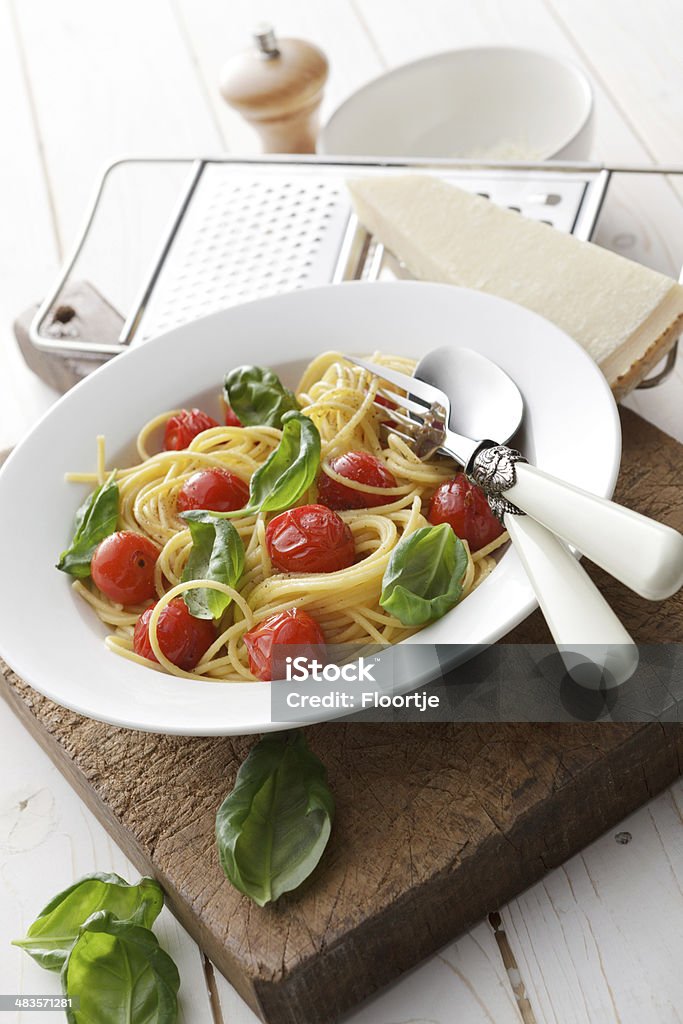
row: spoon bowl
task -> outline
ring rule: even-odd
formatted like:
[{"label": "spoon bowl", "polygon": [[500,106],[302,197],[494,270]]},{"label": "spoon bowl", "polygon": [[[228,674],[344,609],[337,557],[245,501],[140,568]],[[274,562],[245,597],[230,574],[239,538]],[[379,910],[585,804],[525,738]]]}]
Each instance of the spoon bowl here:
[{"label": "spoon bowl", "polygon": [[465,347],[442,346],[427,353],[419,362],[415,371],[415,377],[442,390],[449,397],[448,426],[452,431],[476,440],[491,439],[504,444],[517,432],[522,420],[524,409],[522,396],[516,384],[497,364],[477,352]]}]

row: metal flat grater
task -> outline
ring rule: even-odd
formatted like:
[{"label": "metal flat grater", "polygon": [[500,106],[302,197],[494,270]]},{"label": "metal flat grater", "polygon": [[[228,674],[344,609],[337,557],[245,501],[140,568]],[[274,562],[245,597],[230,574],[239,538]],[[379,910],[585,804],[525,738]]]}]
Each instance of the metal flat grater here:
[{"label": "metal flat grater", "polygon": [[30,329],[30,342],[43,351],[96,363],[159,334],[204,315],[244,301],[289,290],[343,281],[409,275],[367,233],[354,216],[345,182],[352,175],[428,172],[585,240],[592,236],[611,175],[605,168],[587,165],[561,166],[552,165],[484,166],[446,160],[342,160],[287,156],[248,159],[218,158],[187,160],[187,176],[155,258],[145,272],[116,344],[51,336],[42,329],[85,244],[109,175],[128,164],[163,165],[171,160],[120,160],[105,171],[83,233],[53,290],[38,310]]}]

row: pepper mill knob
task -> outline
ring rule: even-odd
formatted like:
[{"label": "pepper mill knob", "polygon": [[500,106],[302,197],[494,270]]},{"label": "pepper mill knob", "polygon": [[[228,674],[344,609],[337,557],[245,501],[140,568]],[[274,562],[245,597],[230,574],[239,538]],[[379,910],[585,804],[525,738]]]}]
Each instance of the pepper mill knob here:
[{"label": "pepper mill knob", "polygon": [[255,47],[231,58],[221,70],[220,91],[227,103],[241,114],[258,132],[264,152],[314,153],[319,109],[328,72],[328,61],[320,49],[304,40],[289,38],[277,39],[272,26],[259,25],[254,34]]}]

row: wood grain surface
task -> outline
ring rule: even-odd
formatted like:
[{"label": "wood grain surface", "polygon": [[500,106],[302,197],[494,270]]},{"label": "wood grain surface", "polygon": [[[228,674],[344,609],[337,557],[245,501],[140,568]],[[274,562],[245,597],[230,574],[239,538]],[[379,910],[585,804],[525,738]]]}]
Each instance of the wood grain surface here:
[{"label": "wood grain surface", "polygon": [[[332,839],[319,869],[298,892],[283,898],[274,908],[257,909],[222,877],[214,849],[214,814],[253,740],[249,738],[181,738],[137,733],[86,720],[51,703],[6,671],[5,697],[139,869],[152,872],[162,881],[176,915],[249,1003],[267,1021],[277,1024],[326,1024],[573,854],[678,776],[683,760],[683,733],[677,726],[584,724],[408,725],[329,724],[308,729],[310,744],[327,765],[338,808]],[[623,415],[624,457],[619,499],[681,528],[680,445],[626,411]],[[683,616],[680,597],[653,606],[605,579],[606,593],[637,640],[680,640]],[[547,642],[548,635],[537,613],[508,637],[517,642]]]}]

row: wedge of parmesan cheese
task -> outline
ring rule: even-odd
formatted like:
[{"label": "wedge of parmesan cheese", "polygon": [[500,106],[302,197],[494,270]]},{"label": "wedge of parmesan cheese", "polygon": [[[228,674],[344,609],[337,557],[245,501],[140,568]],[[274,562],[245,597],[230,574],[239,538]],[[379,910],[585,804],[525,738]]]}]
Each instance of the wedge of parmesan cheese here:
[{"label": "wedge of parmesan cheese", "polygon": [[348,182],[354,206],[361,223],[419,279],[470,287],[517,302],[554,322],[582,345],[601,367],[618,396],[632,389],[668,351],[683,328],[683,287],[667,277],[597,246],[575,238],[428,175],[412,174],[361,178]]}]

